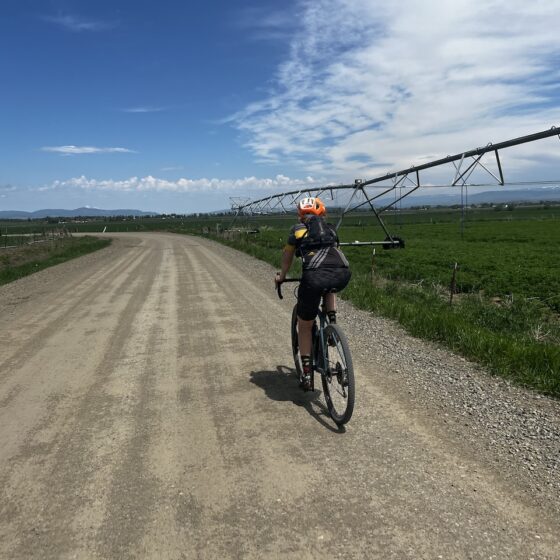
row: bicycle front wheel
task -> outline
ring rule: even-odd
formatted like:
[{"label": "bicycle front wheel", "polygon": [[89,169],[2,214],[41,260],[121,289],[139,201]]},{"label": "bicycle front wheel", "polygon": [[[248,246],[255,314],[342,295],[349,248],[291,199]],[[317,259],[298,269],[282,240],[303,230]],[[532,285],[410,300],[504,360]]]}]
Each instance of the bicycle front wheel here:
[{"label": "bicycle front wheel", "polygon": [[335,423],[340,426],[348,422],[352,418],[355,400],[355,383],[353,365],[346,336],[337,324],[329,324],[325,328],[324,372],[322,376],[322,382],[325,400],[330,414]]}]

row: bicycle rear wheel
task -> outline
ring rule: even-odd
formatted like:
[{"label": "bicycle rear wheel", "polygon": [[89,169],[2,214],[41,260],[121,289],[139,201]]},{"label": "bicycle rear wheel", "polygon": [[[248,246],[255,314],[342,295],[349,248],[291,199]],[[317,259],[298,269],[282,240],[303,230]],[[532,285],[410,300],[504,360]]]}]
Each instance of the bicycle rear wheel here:
[{"label": "bicycle rear wheel", "polygon": [[293,309],[291,327],[291,331],[292,349],[294,361],[295,366],[298,379],[301,379],[302,373],[303,371],[299,349],[298,331],[297,324],[297,303]]},{"label": "bicycle rear wheel", "polygon": [[322,383],[326,403],[330,414],[335,423],[340,426],[348,422],[352,418],[355,400],[355,383],[353,365],[346,336],[337,324],[328,324],[324,329],[325,341],[325,351],[323,367]]}]

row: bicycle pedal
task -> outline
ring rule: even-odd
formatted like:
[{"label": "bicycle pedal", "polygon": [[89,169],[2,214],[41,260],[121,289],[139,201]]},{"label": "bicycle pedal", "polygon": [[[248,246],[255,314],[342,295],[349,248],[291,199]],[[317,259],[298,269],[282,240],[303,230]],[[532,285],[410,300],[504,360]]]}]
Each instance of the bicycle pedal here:
[{"label": "bicycle pedal", "polygon": [[311,381],[311,376],[309,375],[302,375],[300,379],[300,386],[304,391],[308,391],[312,390]]}]

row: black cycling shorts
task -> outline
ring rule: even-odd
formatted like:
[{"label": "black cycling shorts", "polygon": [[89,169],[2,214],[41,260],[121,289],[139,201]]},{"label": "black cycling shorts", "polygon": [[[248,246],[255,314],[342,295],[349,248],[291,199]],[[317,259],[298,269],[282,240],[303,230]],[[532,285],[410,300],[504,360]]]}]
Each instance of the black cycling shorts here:
[{"label": "black cycling shorts", "polygon": [[314,270],[303,271],[302,280],[299,287],[298,292],[297,313],[298,317],[304,320],[313,320],[317,315],[322,295],[328,292],[338,292],[345,288],[349,282],[351,275],[349,268],[336,267],[338,268],[321,268]]}]

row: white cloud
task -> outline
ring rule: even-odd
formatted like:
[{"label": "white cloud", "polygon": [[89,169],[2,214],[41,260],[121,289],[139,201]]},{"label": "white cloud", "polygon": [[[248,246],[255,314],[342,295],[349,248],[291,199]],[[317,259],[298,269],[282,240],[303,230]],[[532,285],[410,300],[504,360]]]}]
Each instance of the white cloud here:
[{"label": "white cloud", "polygon": [[73,32],[78,32],[87,31],[96,32],[109,30],[114,28],[118,25],[117,22],[111,21],[94,20],[86,19],[80,16],[67,14],[60,14],[56,16],[42,16],[44,20],[50,23],[53,23]]},{"label": "white cloud", "polygon": [[132,107],[123,109],[123,112],[132,113],[147,113],[160,112],[166,110],[162,107],[144,106],[135,106],[137,107]]},{"label": "white cloud", "polygon": [[82,146],[67,145],[65,146],[60,146],[42,147],[40,151],[59,153],[63,155],[89,154],[100,153],[137,153],[134,151],[126,148],[118,147],[104,147]]},{"label": "white cloud", "polygon": [[[558,3],[554,1],[528,3],[522,0],[496,0],[480,3],[463,0],[405,0],[395,3],[378,0],[300,0],[301,14],[298,30],[290,41],[290,55],[277,69],[274,85],[266,97],[251,104],[230,119],[244,134],[246,143],[259,161],[292,164],[306,172],[344,178],[369,177],[445,155],[535,132],[560,124],[560,70],[556,62],[560,54],[560,35],[552,21],[558,21]],[[521,169],[535,160],[511,161]]]},{"label": "white cloud", "polygon": [[39,188],[39,190],[51,190],[65,188],[74,188],[88,190],[124,192],[156,192],[160,191],[192,193],[201,192],[232,192],[252,190],[281,192],[286,190],[320,185],[313,177],[307,177],[303,179],[293,179],[283,175],[277,175],[273,178],[258,178],[253,176],[237,179],[200,178],[196,179],[183,178],[173,181],[151,176],[141,177],[133,177],[123,180],[106,179],[102,180],[88,178],[82,175],[71,179],[54,181],[51,185]]}]

